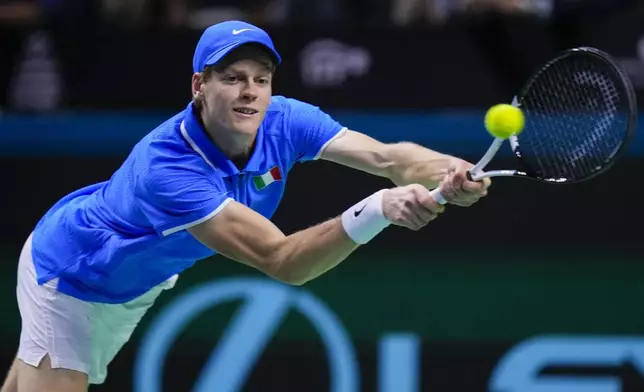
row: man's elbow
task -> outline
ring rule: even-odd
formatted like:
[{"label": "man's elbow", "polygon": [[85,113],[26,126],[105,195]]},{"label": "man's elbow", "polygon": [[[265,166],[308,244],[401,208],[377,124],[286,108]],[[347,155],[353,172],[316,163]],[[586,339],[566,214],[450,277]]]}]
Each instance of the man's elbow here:
[{"label": "man's elbow", "polygon": [[272,277],[272,278],[286,284],[294,286],[301,286],[303,285],[312,279],[311,277],[295,270],[292,268],[279,268],[274,272],[268,275]]},{"label": "man's elbow", "polygon": [[274,278],[277,280],[285,284],[293,286],[302,286],[307,283],[311,279],[304,279],[290,278],[286,277],[288,278]]},{"label": "man's elbow", "polygon": [[271,254],[266,256],[262,262],[257,265],[261,271],[269,277],[283,283],[294,286],[301,286],[312,279],[306,274],[295,264],[288,262],[284,257],[280,257],[279,252],[272,252]]}]

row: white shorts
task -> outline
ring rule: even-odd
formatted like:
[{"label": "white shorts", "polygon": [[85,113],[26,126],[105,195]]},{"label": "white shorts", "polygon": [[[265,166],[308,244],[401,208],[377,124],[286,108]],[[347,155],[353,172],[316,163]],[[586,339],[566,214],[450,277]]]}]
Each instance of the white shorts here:
[{"label": "white shorts", "polygon": [[58,279],[54,279],[42,285],[38,285],[31,252],[31,235],[23,247],[19,261],[17,287],[17,298],[22,321],[18,358],[29,365],[38,366],[47,353],[50,358],[52,367],[75,370],[88,374],[89,384],[102,384],[106,378],[108,365],[128,340],[138,323],[162,291],[173,287],[178,277],[177,275],[157,286],[141,296],[125,304],[110,304],[87,302],[61,293],[56,290]]}]

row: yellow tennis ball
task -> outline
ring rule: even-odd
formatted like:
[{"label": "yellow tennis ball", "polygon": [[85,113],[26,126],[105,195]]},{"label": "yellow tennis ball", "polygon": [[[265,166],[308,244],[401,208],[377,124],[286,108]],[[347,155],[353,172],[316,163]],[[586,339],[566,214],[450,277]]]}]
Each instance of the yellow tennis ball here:
[{"label": "yellow tennis ball", "polygon": [[517,107],[507,104],[499,104],[490,108],[485,115],[485,126],[488,132],[493,136],[497,138],[507,139],[511,136],[520,134],[523,130],[525,121],[523,112]]}]

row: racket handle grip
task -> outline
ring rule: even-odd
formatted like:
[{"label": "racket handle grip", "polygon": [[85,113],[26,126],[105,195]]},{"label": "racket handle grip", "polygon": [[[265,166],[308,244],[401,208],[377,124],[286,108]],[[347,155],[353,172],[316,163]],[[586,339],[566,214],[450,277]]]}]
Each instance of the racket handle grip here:
[{"label": "racket handle grip", "polygon": [[436,188],[431,191],[430,190],[430,194],[436,202],[442,205],[446,204],[447,202],[443,197],[440,191],[440,188]]}]

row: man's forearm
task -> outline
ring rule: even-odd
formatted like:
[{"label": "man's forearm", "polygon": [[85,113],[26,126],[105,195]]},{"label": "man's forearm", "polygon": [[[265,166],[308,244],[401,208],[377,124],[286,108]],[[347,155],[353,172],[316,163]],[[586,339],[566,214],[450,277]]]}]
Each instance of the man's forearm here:
[{"label": "man's forearm", "polygon": [[396,143],[388,146],[386,150],[386,155],[385,159],[388,163],[385,169],[385,175],[397,185],[402,186],[415,183],[420,184],[428,188],[432,189],[436,187],[448,172],[449,167],[454,164],[455,158],[448,155],[437,152],[413,143]]},{"label": "man's forearm", "polygon": [[351,254],[360,245],[368,242],[390,224],[389,220],[384,216],[383,205],[385,190],[383,189],[373,194],[346,210],[341,216],[288,236],[280,241],[272,258],[276,261],[277,268],[274,274],[277,278],[293,284],[302,284],[321,275],[336,266]]},{"label": "man's forearm", "polygon": [[336,266],[349,256],[359,245],[350,238],[342,227],[341,218],[339,217],[290,235],[285,238],[276,250],[275,258],[277,265],[277,269],[274,275],[279,279],[294,284],[303,284],[323,274]]}]

